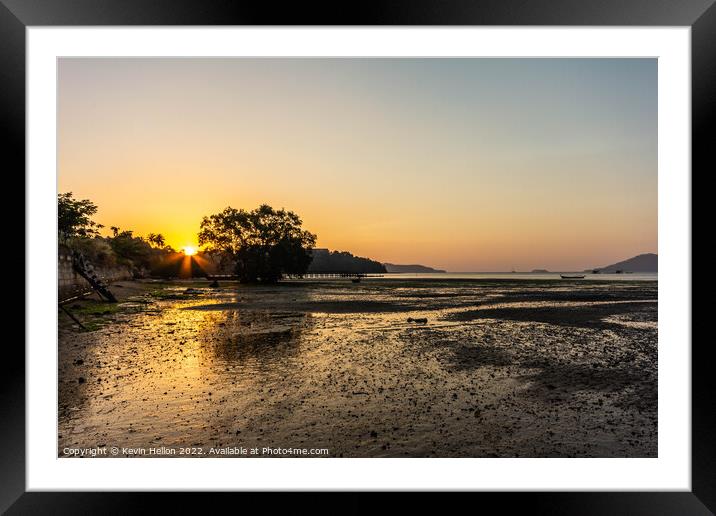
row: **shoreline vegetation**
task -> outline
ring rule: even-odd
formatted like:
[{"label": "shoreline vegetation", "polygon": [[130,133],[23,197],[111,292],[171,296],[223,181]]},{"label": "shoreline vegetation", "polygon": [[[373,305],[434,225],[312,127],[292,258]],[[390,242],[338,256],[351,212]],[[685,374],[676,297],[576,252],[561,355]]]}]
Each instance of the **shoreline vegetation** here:
[{"label": "shoreline vegetation", "polygon": [[[235,275],[244,283],[274,283],[283,278],[322,273],[371,274],[389,273],[422,274],[431,273],[450,274],[446,270],[415,264],[382,263],[370,258],[355,256],[349,252],[314,247],[317,236],[303,229],[301,219],[292,211],[276,210],[265,204],[250,212],[230,208],[202,220],[198,240],[204,249],[192,250],[191,256],[166,244],[165,237],[160,233],[150,233],[145,237],[135,235],[132,230],[123,230],[115,226],[110,226],[111,235],[102,236],[99,231],[105,227],[92,219],[99,209],[90,199],[76,200],[70,192],[58,195],[58,237],[60,245],[83,254],[93,265],[108,268],[117,266],[128,267],[135,277],[177,278],[204,277],[208,275]],[[593,274],[612,273],[657,272],[657,254],[647,253],[604,267],[584,270]],[[548,273],[547,269],[534,269],[531,273]]]},{"label": "shoreline vegetation", "polygon": [[106,268],[121,266],[130,268],[135,277],[178,278],[203,277],[214,274],[234,274],[244,283],[260,282],[274,283],[285,277],[295,277],[307,273],[314,274],[339,272],[353,274],[387,273],[394,269],[404,272],[443,272],[425,266],[384,264],[368,258],[355,256],[348,252],[315,247],[316,235],[302,229],[301,219],[293,212],[264,205],[250,212],[229,208],[203,219],[197,239],[204,248],[192,255],[188,264],[182,259],[187,255],[166,244],[165,237],[160,233],[151,233],[145,237],[134,235],[133,231],[110,226],[111,235],[103,237],[100,233],[104,226],[93,221],[93,217],[99,209],[90,199],[78,200],[69,192],[58,195],[58,225],[60,246],[83,253],[93,265]]}]

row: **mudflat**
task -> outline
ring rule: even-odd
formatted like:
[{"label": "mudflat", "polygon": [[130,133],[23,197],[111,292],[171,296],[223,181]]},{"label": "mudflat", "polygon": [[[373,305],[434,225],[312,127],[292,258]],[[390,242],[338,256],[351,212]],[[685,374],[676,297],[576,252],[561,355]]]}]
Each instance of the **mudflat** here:
[{"label": "mudflat", "polygon": [[59,314],[58,456],[67,456],[66,449],[119,448],[118,456],[142,455],[131,450],[192,448],[203,456],[223,456],[208,452],[229,447],[256,448],[327,449],[327,457],[657,457],[657,281],[512,280],[410,280],[371,278],[358,283],[341,280],[283,282],[273,286],[249,286],[227,283],[211,289],[206,282],[125,282],[112,286],[121,303],[114,305],[83,300],[68,306],[90,330],[81,332],[63,313]]}]

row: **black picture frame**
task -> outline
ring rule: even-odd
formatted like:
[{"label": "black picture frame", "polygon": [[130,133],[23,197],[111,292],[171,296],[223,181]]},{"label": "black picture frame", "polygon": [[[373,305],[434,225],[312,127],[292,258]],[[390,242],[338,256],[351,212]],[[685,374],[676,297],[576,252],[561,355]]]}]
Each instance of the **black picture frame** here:
[{"label": "black picture frame", "polygon": [[[716,169],[712,155],[716,97],[716,7],[713,0],[606,0],[598,1],[542,0],[401,0],[327,4],[287,3],[280,6],[268,2],[258,3],[224,0],[0,0],[0,111],[2,118],[5,176],[24,177],[25,155],[25,29],[29,26],[146,25],[514,25],[690,26],[692,33],[692,176],[704,176]],[[692,488],[691,492],[477,493],[479,502],[497,502],[503,512],[527,507],[530,513],[571,514],[708,514],[716,512],[716,468],[714,376],[709,358],[710,341],[692,342]],[[25,354],[22,348],[7,341],[0,394],[4,419],[0,431],[4,448],[0,456],[2,476],[0,483],[0,511],[16,514],[41,513],[106,514],[144,512],[148,507],[148,497],[161,497],[162,512],[187,511],[191,506],[184,493],[117,493],[25,492]],[[360,496],[354,493],[342,504],[340,512],[359,512],[373,505],[376,495]],[[325,504],[309,493],[299,496],[299,502],[316,511]],[[265,506],[252,494],[242,494],[242,510]],[[211,506],[204,500],[201,507],[212,507],[225,496],[209,492]]]}]

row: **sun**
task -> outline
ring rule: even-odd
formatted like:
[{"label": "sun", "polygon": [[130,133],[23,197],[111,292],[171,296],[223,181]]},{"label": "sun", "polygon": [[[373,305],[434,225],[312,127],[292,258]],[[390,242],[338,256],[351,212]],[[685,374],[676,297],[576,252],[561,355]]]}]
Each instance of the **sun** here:
[{"label": "sun", "polygon": [[190,246],[185,246],[184,248],[183,246],[183,251],[186,256],[191,256],[195,255],[197,251],[194,247]]}]

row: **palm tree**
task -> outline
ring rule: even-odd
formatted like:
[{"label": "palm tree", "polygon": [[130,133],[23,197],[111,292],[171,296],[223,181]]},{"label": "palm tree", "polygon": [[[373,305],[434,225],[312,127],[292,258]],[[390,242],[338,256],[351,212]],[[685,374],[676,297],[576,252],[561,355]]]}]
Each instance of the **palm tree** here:
[{"label": "palm tree", "polygon": [[159,248],[163,248],[165,244],[165,237],[161,234],[150,233],[147,237],[147,240],[152,244]]}]

